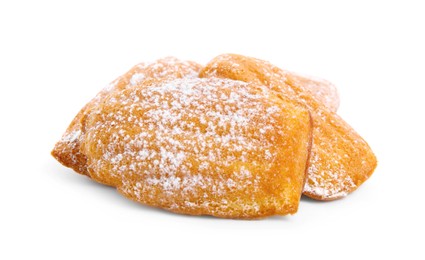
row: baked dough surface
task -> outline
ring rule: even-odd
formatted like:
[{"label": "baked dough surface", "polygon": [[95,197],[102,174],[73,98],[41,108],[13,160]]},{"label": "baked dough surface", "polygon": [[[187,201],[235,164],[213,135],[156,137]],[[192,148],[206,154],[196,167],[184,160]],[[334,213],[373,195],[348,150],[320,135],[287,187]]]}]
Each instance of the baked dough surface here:
[{"label": "baked dough surface", "polygon": [[52,151],[52,155],[62,164],[101,183],[115,187],[125,196],[137,202],[179,213],[194,215],[209,215],[228,218],[259,218],[274,215],[295,214],[302,193],[312,198],[320,200],[331,200],[340,198],[357,189],[373,172],[377,163],[375,156],[368,145],[336,112],[339,105],[339,97],[335,87],[329,82],[319,79],[314,79],[283,70],[265,61],[235,54],[224,54],[215,58],[204,67],[196,63],[169,57],[150,63],[140,63],[106,87],[79,112]]},{"label": "baked dough surface", "polygon": [[[312,94],[313,90],[309,84],[303,84],[307,79],[298,79],[289,73],[265,61],[240,55],[230,54],[226,54],[216,57],[200,71],[200,77],[219,77],[255,83],[266,86],[288,99],[305,107],[310,111],[313,121],[313,142],[307,170],[307,179],[303,194],[318,200],[333,200],[343,197],[357,189],[373,172],[377,164],[376,158],[369,146],[360,135],[339,116],[335,112],[339,101],[332,101],[332,90],[323,92],[329,94],[323,95]],[[319,88],[325,86],[321,84]]]},{"label": "baked dough surface", "polygon": [[93,180],[116,187],[125,196],[142,203],[180,213],[196,215],[209,215],[231,218],[254,218],[276,215],[294,214],[297,210],[304,180],[311,131],[309,112],[305,109],[282,99],[266,88],[249,83],[227,79],[215,79],[186,78],[164,81],[158,84],[144,87],[140,86],[113,93],[97,106],[87,119],[82,152],[88,157],[88,171]]},{"label": "baked dough surface", "polygon": [[82,108],[70,124],[60,140],[56,144],[51,154],[61,163],[65,166],[71,168],[75,171],[81,174],[88,175],[87,168],[87,158],[85,154],[81,153],[80,148],[80,144],[84,135],[84,124],[83,119],[92,112],[93,107],[95,107],[109,94],[139,85],[146,85],[153,84],[164,79],[189,78],[197,77],[202,66],[192,61],[182,61],[172,57],[168,57],[149,63],[139,63],[126,73],[113,81],[101,91],[87,104]]}]

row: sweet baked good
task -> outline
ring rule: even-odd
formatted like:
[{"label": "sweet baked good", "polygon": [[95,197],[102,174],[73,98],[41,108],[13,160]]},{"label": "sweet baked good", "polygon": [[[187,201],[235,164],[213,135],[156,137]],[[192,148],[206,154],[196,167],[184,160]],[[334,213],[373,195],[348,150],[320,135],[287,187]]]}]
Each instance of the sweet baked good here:
[{"label": "sweet baked good", "polygon": [[81,174],[88,175],[86,163],[87,159],[85,154],[81,153],[80,148],[80,144],[84,135],[84,128],[82,120],[108,95],[116,91],[120,91],[124,89],[138,85],[148,85],[162,80],[166,78],[169,79],[189,77],[197,77],[202,66],[192,61],[181,61],[173,57],[167,57],[151,63],[141,63],[136,65],[129,71],[112,82],[100,92],[87,104],[83,107],[70,124],[60,140],[56,144],[51,154],[61,163],[65,166],[69,167]]},{"label": "sweet baked good", "polygon": [[336,87],[330,82],[319,78],[307,76],[302,76],[298,74],[288,71],[282,70],[282,74],[284,75],[286,79],[285,81],[291,86],[296,86],[303,89],[307,93],[312,96],[319,102],[328,108],[330,111],[337,112],[340,102],[339,94]]},{"label": "sweet baked good", "polygon": [[336,106],[321,95],[315,95],[313,91],[299,79],[269,63],[261,60],[234,54],[227,54],[216,57],[200,71],[200,77],[211,78],[219,77],[244,81],[266,86],[288,99],[305,107],[310,111],[313,121],[313,141],[307,169],[307,179],[303,193],[312,198],[320,200],[331,200],[340,198],[357,189],[373,172],[377,164],[376,158],[369,146],[345,121],[334,112]]},{"label": "sweet baked good", "polygon": [[310,116],[306,109],[278,96],[273,92],[255,83],[246,83],[228,79],[206,78],[182,78],[184,79],[165,80],[149,85],[142,84],[109,94],[85,118],[85,128],[80,151],[87,156],[87,171],[93,180],[116,187],[125,196],[141,203],[180,213],[195,215],[210,215],[229,218],[257,218],[272,215],[292,214],[296,212],[301,195],[311,136]]},{"label": "sweet baked good", "polygon": [[125,196],[137,202],[183,214],[252,219],[275,215],[293,214],[297,212],[301,194],[320,200],[331,200],[340,198],[353,191],[371,175],[376,165],[376,158],[368,145],[347,123],[336,114],[339,104],[339,98],[335,87],[327,81],[306,77],[280,69],[264,61],[239,55],[225,54],[217,57],[204,67],[193,62],[183,61],[170,57],[151,63],[141,63],[114,81],[81,109],[51,153],[59,162],[96,181],[114,187]]},{"label": "sweet baked good", "polygon": [[305,170],[311,138],[311,120],[307,110],[261,86],[225,79],[200,79],[196,77],[200,68],[196,63],[182,62],[172,58],[166,58],[151,64],[140,64],[113,82],[103,90],[80,111],[52,152],[53,156],[65,165],[103,184],[116,187],[125,196],[142,203],[180,213],[196,215],[204,214],[232,218],[256,218],[279,214],[292,214],[297,211],[305,176]]},{"label": "sweet baked good", "polygon": [[[278,73],[284,80],[286,84],[279,87],[278,91],[292,95],[294,94],[290,86],[294,86],[303,90],[305,96],[312,96],[319,102],[330,110],[336,112],[339,106],[340,101],[338,92],[336,87],[330,82],[320,78],[304,76],[285,70],[276,67],[267,62],[253,58],[248,57],[250,61],[254,61],[260,64],[250,64],[246,62],[240,67],[242,65],[238,62],[248,58],[241,55],[229,54],[224,54],[216,57],[200,72],[200,77],[211,77],[215,75],[226,75],[230,73],[235,74],[234,77],[246,82],[255,82],[267,85],[268,84],[267,79],[264,83],[256,78],[262,76],[260,75],[268,76],[269,73]],[[267,63],[268,66],[262,67],[261,63]]]}]

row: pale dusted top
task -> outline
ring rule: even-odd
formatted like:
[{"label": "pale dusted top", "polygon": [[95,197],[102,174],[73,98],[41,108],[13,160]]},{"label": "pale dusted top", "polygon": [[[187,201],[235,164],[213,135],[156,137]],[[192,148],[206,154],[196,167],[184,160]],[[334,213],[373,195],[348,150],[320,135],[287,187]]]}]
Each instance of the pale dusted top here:
[{"label": "pale dusted top", "polygon": [[266,88],[238,81],[222,79],[185,78],[167,81],[145,87],[139,86],[109,95],[93,112],[87,121],[83,149],[88,158],[88,166],[91,177],[104,183],[117,187],[124,195],[142,203],[188,214],[206,214],[218,216],[251,218],[274,214],[296,213],[304,178],[304,172],[308,151],[310,121],[307,110],[283,100]]},{"label": "pale dusted top", "polygon": [[118,91],[142,84],[148,85],[166,79],[173,79],[186,77],[191,78],[198,77],[201,66],[193,61],[182,61],[173,57],[168,57],[152,62],[145,62],[137,64],[130,70],[110,83],[104,88],[88,103],[83,107],[73,120],[61,138],[56,144],[51,154],[65,166],[73,168],[77,172],[83,174],[88,175],[86,163],[87,159],[85,154],[81,153],[80,148],[80,144],[83,140],[84,136],[84,127],[83,122],[87,116],[91,113],[92,109],[98,105],[107,96]]}]

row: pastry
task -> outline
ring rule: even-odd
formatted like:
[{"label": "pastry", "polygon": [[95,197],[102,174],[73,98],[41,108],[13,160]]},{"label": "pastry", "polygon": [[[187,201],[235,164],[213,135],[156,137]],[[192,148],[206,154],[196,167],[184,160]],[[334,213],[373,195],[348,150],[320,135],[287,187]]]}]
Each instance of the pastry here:
[{"label": "pastry", "polygon": [[282,70],[282,72],[285,77],[288,84],[292,86],[292,85],[302,88],[312,96],[319,102],[328,108],[330,111],[337,112],[340,102],[339,95],[337,89],[333,84],[328,81],[319,78],[306,76],[302,76],[298,74],[291,72]]},{"label": "pastry", "polygon": [[80,144],[84,135],[83,124],[82,119],[91,112],[92,108],[99,104],[99,102],[109,94],[118,91],[140,84],[148,85],[166,78],[168,79],[188,77],[197,77],[201,67],[200,65],[190,61],[181,61],[173,57],[167,57],[151,63],[141,63],[135,66],[129,71],[115,80],[97,94],[97,96],[84,106],[73,120],[60,140],[56,144],[52,152],[52,154],[59,162],[81,174],[88,175],[86,162],[87,160],[86,155],[80,152]]},{"label": "pastry", "polygon": [[340,198],[355,190],[372,174],[377,162],[369,146],[345,121],[336,114],[339,104],[339,98],[335,87],[327,81],[306,77],[280,69],[265,61],[233,54],[225,54],[217,57],[203,68],[194,62],[183,61],[170,57],[151,63],[141,63],[114,81],[81,109],[51,153],[59,162],[100,183],[115,187],[120,193],[136,202],[182,214],[251,219],[275,215],[293,214],[297,212],[301,194],[320,200],[331,200]]},{"label": "pastry", "polygon": [[376,158],[369,146],[344,120],[335,113],[337,102],[330,102],[322,95],[315,95],[308,84],[303,84],[304,80],[299,80],[291,74],[278,68],[267,62],[261,60],[234,54],[225,54],[215,58],[201,70],[200,76],[205,78],[214,77],[226,78],[264,85],[275,91],[285,98],[304,106],[310,111],[313,121],[313,141],[307,169],[307,178],[304,188],[303,194],[318,200],[332,200],[340,198],[357,189],[373,172],[377,164]]},{"label": "pastry", "polygon": [[228,218],[258,218],[273,215],[294,214],[297,210],[303,186],[311,136],[311,124],[309,112],[304,108],[255,83],[247,83],[229,79],[207,78],[187,78],[159,80],[154,84],[138,84],[109,94],[93,107],[93,111],[85,116],[80,151],[87,157],[87,171],[93,180],[115,187],[125,196],[137,202],[179,213],[194,215],[209,215]]},{"label": "pastry", "polygon": [[[279,87],[283,89],[283,93],[294,94],[290,85],[294,85],[298,88],[302,88],[304,92],[304,95],[312,96],[319,102],[325,106],[331,111],[336,112],[339,106],[340,101],[337,89],[333,84],[328,81],[314,77],[315,78],[300,75],[289,71],[280,69],[268,63],[264,68],[261,65],[251,66],[251,64],[245,63],[243,68],[239,68],[240,64],[237,62],[228,63],[234,59],[238,59],[247,58],[240,55],[228,54],[224,54],[216,57],[200,72],[201,76],[225,75],[228,73],[236,73],[235,77],[247,82],[252,81],[267,85],[269,82],[263,82],[256,77],[262,75],[268,76],[268,73],[275,72],[280,74],[287,84]],[[265,63],[264,61],[252,58],[248,59],[261,63]],[[256,75],[256,73],[260,73],[260,75]],[[226,64],[226,67],[221,65]]]}]

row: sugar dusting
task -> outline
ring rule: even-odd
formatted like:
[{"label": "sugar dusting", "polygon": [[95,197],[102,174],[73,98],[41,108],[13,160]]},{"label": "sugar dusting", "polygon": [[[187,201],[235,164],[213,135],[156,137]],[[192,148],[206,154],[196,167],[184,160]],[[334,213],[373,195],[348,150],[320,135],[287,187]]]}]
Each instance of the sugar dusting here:
[{"label": "sugar dusting", "polygon": [[71,133],[66,133],[62,138],[62,140],[63,142],[72,143],[79,139],[79,138],[81,134],[81,130],[77,130],[73,131],[69,132]]},{"label": "sugar dusting", "polygon": [[282,71],[286,76],[291,84],[299,86],[303,88],[306,93],[309,93],[316,98],[316,99],[330,110],[336,112],[338,109],[340,101],[339,95],[336,86],[329,82],[320,78],[302,75],[296,74],[292,72],[286,71]]},{"label": "sugar dusting", "polygon": [[[338,94],[334,86],[322,80],[317,81],[282,70],[266,61],[230,54],[217,56],[207,67],[203,72],[207,77],[226,77],[229,72],[236,80],[241,74],[243,80],[246,75],[251,76],[250,80],[257,80],[291,100],[308,108],[313,118],[313,140],[310,160],[307,172],[307,178],[304,189],[304,194],[313,195],[314,198],[327,199],[336,199],[346,195],[368,178],[376,164],[373,153],[367,144],[354,130],[332,111],[336,111],[339,104]],[[246,61],[254,63],[255,73],[249,74],[252,68],[247,67],[245,71],[239,67]]]},{"label": "sugar dusting", "polygon": [[348,195],[348,190],[356,187],[352,179],[345,171],[343,164],[338,172],[334,172],[332,168],[327,165],[321,165],[323,164],[317,154],[313,154],[310,160],[310,166],[308,170],[308,180],[304,187],[304,192],[307,192],[320,195],[322,197],[328,199],[333,199],[343,197]]},{"label": "sugar dusting", "polygon": [[[283,125],[274,125],[275,118],[281,111],[273,101],[265,101],[270,91],[264,88],[255,91],[244,82],[224,79],[194,79],[187,78],[168,81],[145,88],[138,87],[117,93],[105,101],[93,115],[97,118],[86,133],[87,146],[100,152],[100,156],[91,160],[89,165],[97,178],[106,172],[119,179],[121,192],[140,201],[150,204],[154,201],[163,207],[175,210],[196,209],[213,211],[218,214],[235,206],[244,208],[247,215],[251,215],[260,210],[261,175],[254,176],[252,169],[267,166],[263,170],[267,172],[273,165],[277,150],[273,142],[275,137],[283,135],[287,131]],[[118,106],[120,108],[104,114],[108,107]],[[184,203],[177,203],[182,197],[187,199]],[[269,198],[271,204],[277,204],[274,198]],[[231,196],[231,194],[243,194],[244,200],[238,195]],[[251,134],[254,124],[257,130]]]},{"label": "sugar dusting", "polygon": [[60,141],[56,144],[55,148],[64,153],[67,154],[67,158],[74,164],[78,164],[81,154],[78,149],[79,149],[79,143],[81,136],[81,130],[71,130],[73,131],[65,132]]},{"label": "sugar dusting", "polygon": [[114,80],[100,91],[78,114],[74,119],[72,123],[55,146],[53,152],[56,158],[67,166],[72,168],[76,171],[83,174],[88,174],[85,163],[86,157],[80,150],[80,145],[84,140],[83,126],[81,120],[84,117],[89,115],[94,107],[98,106],[107,96],[115,92],[149,82],[154,82],[166,78],[171,79],[189,77],[197,77],[201,66],[191,61],[181,61],[173,57],[167,57],[154,62],[142,63],[135,66],[128,72]]}]

